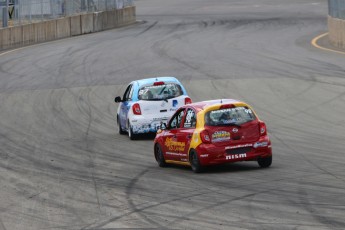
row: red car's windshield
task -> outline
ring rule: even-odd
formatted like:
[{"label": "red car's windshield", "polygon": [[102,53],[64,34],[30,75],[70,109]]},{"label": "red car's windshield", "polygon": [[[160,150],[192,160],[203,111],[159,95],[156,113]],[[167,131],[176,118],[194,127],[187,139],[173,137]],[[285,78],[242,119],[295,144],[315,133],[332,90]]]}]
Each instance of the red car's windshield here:
[{"label": "red car's windshield", "polygon": [[208,126],[215,126],[234,125],[239,125],[255,120],[256,118],[254,114],[251,109],[244,107],[236,107],[232,108],[229,108],[210,111],[205,114],[205,124]]}]

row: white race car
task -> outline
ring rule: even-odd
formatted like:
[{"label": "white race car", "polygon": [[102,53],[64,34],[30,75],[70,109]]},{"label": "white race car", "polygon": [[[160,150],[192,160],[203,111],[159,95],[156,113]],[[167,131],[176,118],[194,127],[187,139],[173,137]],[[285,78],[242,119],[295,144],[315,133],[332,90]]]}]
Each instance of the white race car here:
[{"label": "white race car", "polygon": [[127,87],[122,98],[118,95],[115,99],[115,103],[120,103],[118,108],[116,117],[117,121],[118,131],[121,135],[127,133],[131,140],[137,139],[139,134],[151,133],[155,133],[160,126],[162,122],[166,123],[178,108],[183,105],[192,103],[192,100],[191,100],[182,84],[174,77],[155,77],[157,78],[152,78],[133,81]]}]

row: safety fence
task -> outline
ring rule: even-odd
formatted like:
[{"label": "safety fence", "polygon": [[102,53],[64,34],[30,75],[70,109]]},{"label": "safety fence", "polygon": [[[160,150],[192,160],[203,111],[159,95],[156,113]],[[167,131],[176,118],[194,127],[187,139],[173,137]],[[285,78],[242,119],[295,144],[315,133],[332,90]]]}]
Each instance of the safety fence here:
[{"label": "safety fence", "polygon": [[[133,0],[8,0],[8,6],[6,0],[0,0],[0,21],[8,20],[8,26],[22,25],[47,20],[55,19],[73,15],[78,14],[105,11],[116,9],[120,9],[124,8],[128,6],[133,6]],[[9,16],[5,15],[7,10]],[[3,24],[1,21],[0,28]]]},{"label": "safety fence", "polygon": [[329,8],[329,16],[333,17],[334,18],[345,19],[345,0],[328,0]]}]

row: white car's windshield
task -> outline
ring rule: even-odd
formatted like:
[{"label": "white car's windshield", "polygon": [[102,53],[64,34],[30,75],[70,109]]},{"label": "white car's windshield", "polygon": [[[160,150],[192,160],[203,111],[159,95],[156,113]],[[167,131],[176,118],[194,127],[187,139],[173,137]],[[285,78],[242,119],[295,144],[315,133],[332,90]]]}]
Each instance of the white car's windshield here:
[{"label": "white car's windshield", "polygon": [[180,85],[179,84],[171,83],[166,83],[168,84],[150,85],[144,86],[139,89],[138,95],[138,99],[141,100],[165,100],[183,95],[183,93]]}]

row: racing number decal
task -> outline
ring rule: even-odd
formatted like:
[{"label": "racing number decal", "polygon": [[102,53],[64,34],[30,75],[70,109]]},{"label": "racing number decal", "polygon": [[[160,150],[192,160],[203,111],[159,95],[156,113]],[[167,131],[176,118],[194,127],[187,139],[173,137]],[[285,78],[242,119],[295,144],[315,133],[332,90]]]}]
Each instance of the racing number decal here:
[{"label": "racing number decal", "polygon": [[191,109],[188,109],[187,112],[183,127],[186,128],[194,128],[196,124],[195,112]]}]

